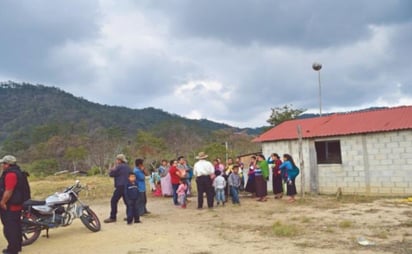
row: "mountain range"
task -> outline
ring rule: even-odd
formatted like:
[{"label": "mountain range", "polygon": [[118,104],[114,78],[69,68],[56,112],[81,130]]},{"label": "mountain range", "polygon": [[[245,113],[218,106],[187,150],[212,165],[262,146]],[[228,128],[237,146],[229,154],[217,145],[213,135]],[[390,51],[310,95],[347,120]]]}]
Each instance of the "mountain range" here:
[{"label": "mountain range", "polygon": [[24,135],[24,133],[30,133],[32,129],[41,126],[59,125],[64,126],[69,129],[82,128],[82,132],[91,132],[97,128],[114,128],[126,135],[134,135],[137,130],[150,130],[162,124],[166,124],[170,123],[181,124],[188,128],[197,130],[201,136],[210,134],[210,132],[223,129],[234,129],[234,131],[243,132],[253,135],[259,134],[263,128],[249,129],[242,129],[204,119],[198,120],[189,119],[151,107],[140,109],[131,109],[126,107],[103,105],[85,100],[84,98],[76,97],[58,88],[41,85],[34,85],[27,83],[18,83],[10,81],[0,83],[0,143],[12,135]]}]

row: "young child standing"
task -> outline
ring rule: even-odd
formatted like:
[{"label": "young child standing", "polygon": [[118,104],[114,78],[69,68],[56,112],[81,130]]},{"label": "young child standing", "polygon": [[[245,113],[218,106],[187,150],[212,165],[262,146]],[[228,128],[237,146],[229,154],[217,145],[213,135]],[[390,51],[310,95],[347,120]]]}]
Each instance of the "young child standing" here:
[{"label": "young child standing", "polygon": [[221,172],[217,170],[216,172],[215,170],[216,177],[213,182],[213,186],[215,190],[216,196],[215,196],[218,206],[220,203],[221,202],[223,206],[225,202],[225,195],[224,191],[226,186],[226,182],[225,178],[221,175]]},{"label": "young child standing", "polygon": [[186,208],[186,192],[188,188],[187,185],[186,181],[184,179],[180,179],[180,183],[176,192],[177,192],[179,203],[180,203],[182,208]]},{"label": "young child standing", "polygon": [[140,223],[140,218],[138,208],[139,191],[138,187],[136,183],[136,177],[134,173],[130,171],[128,178],[129,181],[125,187],[125,196],[127,207],[127,224],[130,225],[132,224],[134,219],[134,223]]},{"label": "young child standing", "polygon": [[238,165],[234,165],[232,169],[232,174],[230,174],[228,179],[228,183],[230,187],[230,190],[232,198],[232,203],[235,204],[240,204],[239,197],[239,190],[241,183],[241,179],[238,173],[239,171],[239,167]]}]

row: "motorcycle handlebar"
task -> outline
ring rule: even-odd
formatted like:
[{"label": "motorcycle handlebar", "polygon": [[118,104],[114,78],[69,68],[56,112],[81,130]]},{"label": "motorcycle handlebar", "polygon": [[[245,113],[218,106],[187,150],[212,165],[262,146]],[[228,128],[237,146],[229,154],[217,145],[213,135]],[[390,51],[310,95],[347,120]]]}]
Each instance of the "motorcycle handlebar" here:
[{"label": "motorcycle handlebar", "polygon": [[76,188],[77,188],[81,189],[82,187],[80,183],[80,180],[76,180],[74,185],[71,186],[66,188],[64,191],[64,192],[68,192]]}]

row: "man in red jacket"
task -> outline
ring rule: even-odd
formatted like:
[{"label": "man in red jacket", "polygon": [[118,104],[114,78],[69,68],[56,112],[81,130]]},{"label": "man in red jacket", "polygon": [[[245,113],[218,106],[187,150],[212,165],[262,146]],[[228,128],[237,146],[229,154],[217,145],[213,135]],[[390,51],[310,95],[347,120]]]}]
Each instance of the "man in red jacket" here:
[{"label": "man in red jacket", "polygon": [[19,183],[19,177],[18,172],[21,172],[19,168],[16,164],[16,157],[9,155],[5,155],[0,161],[1,167],[3,171],[0,181],[0,190],[1,194],[0,207],[0,213],[3,226],[4,235],[8,243],[7,248],[3,250],[3,253],[16,254],[21,251],[22,238],[21,219],[20,219],[23,201],[19,196],[21,190],[18,189]]}]

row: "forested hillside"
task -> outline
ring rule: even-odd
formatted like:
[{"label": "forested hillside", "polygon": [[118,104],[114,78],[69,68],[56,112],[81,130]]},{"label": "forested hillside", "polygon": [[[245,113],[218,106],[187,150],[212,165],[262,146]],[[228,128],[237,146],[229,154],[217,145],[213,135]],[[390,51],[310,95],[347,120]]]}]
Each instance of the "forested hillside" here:
[{"label": "forested hillside", "polygon": [[108,167],[116,153],[123,152],[132,157],[139,156],[152,160],[164,157],[172,158],[178,154],[182,154],[191,157],[200,149],[207,150],[217,156],[223,156],[226,151],[224,142],[228,142],[230,155],[255,151],[257,147],[249,142],[251,138],[246,131],[231,127],[227,125],[206,120],[191,120],[153,108],[135,109],[97,104],[74,96],[57,88],[24,83],[4,82],[0,84],[0,150],[2,155],[7,153],[16,154],[23,162],[28,163],[34,172],[48,174],[61,170],[87,170],[94,168],[102,172]]}]

